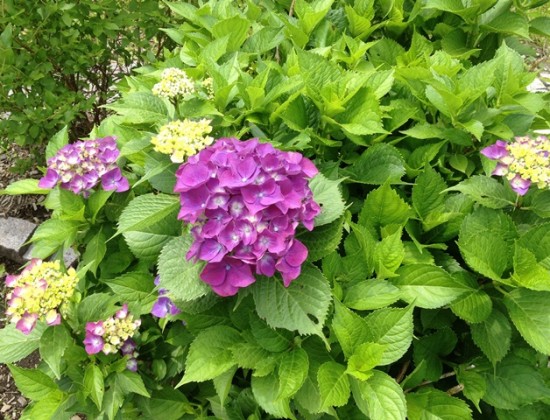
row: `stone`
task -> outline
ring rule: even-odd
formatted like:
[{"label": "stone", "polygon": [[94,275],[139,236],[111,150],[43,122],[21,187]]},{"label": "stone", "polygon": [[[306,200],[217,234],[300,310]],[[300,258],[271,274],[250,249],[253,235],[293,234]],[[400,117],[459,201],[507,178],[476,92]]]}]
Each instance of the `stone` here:
[{"label": "stone", "polygon": [[23,256],[28,246],[26,243],[33,233],[37,226],[36,224],[19,218],[7,217],[9,218],[0,218],[0,256],[7,258],[19,263],[25,262]]}]

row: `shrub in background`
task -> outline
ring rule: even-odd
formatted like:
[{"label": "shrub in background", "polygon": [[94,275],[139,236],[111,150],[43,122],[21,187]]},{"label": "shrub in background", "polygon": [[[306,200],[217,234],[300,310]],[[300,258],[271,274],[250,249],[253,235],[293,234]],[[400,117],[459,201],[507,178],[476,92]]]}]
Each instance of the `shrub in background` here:
[{"label": "shrub in background", "polygon": [[[12,323],[0,331],[0,362],[13,363],[38,348],[44,362],[35,370],[9,365],[19,389],[34,402],[25,411],[26,418],[65,418],[84,412],[89,418],[240,419],[280,418],[301,419],[340,418],[402,419],[445,418],[547,418],[549,414],[550,296],[550,192],[546,187],[545,147],[525,155],[522,145],[548,144],[530,131],[548,126],[548,96],[525,91],[535,75],[526,71],[518,40],[535,31],[546,33],[550,18],[529,21],[520,3],[480,0],[375,1],[371,0],[247,1],[212,0],[198,3],[168,2],[176,21],[166,32],[177,44],[162,63],[146,66],[120,84],[121,98],[107,107],[115,112],[91,131],[91,139],[115,136],[120,152],[116,161],[131,189],[118,192],[96,188],[85,198],[59,186],[45,191],[35,179],[13,183],[3,193],[48,194],[45,203],[54,213],[32,236],[33,257],[61,259],[63,250],[73,246],[80,252],[76,290],[62,307],[60,325],[46,327],[41,321],[25,336]],[[69,140],[65,129],[51,139],[45,154],[51,159]],[[509,184],[515,177],[495,177],[499,161],[521,175],[522,185]],[[231,144],[254,145],[250,153],[232,153]],[[299,171],[301,162],[306,177],[292,175],[292,188],[281,177]],[[285,161],[262,155],[275,146]],[[262,232],[284,231],[259,242]],[[249,214],[239,219],[231,214],[246,209]],[[261,260],[266,256],[279,259],[275,265]],[[196,255],[211,266],[185,258]]]},{"label": "shrub in background", "polygon": [[7,142],[16,142],[21,145],[43,144],[64,125],[71,125],[71,137],[83,136],[108,113],[102,107],[116,95],[112,86],[133,68],[141,66],[144,59],[150,62],[162,56],[163,48],[171,44],[160,29],[167,23],[167,9],[159,0],[87,0],[75,2],[57,0],[53,1],[7,0],[0,5],[0,25],[3,29],[0,38],[0,113],[4,116],[0,120],[0,144]]}]

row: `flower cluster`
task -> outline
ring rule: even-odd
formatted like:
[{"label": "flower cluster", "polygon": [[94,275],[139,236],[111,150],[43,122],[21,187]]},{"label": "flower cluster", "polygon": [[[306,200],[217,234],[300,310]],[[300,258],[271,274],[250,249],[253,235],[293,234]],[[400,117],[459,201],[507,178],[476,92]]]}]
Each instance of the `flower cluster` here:
[{"label": "flower cluster", "polygon": [[260,144],[256,139],[241,141],[231,138],[224,138],[190,158],[176,172],[177,180],[175,191],[180,193],[181,207],[178,218],[196,225],[191,229],[194,241],[187,255],[188,259],[195,258],[208,262],[200,276],[218,295],[227,296],[236,294],[239,288],[246,287],[255,281],[254,273],[271,277],[277,271],[281,273],[285,286],[298,277],[308,253],[307,248],[295,238],[296,227],[301,223],[309,230],[313,229],[314,218],[321,211],[319,206],[314,200],[307,180],[319,172],[312,162],[297,152],[284,152],[274,149],[271,144]]},{"label": "flower cluster", "polygon": [[[151,314],[159,318],[164,318],[168,315],[176,315],[182,313],[167,295],[168,291],[163,288],[159,288],[159,296],[157,300],[152,307]],[[159,286],[160,282],[160,276],[157,276],[154,281],[155,286]]]},{"label": "flower cluster", "polygon": [[160,82],[154,85],[152,89],[152,93],[157,96],[169,98],[173,98],[181,95],[182,96],[193,94],[195,91],[194,81],[190,78],[187,75],[183,70],[176,68],[166,68],[161,74],[161,78]]},{"label": "flower cluster", "polygon": [[48,168],[45,176],[41,178],[38,184],[40,188],[52,188],[59,183],[62,188],[73,191],[76,195],[82,192],[85,197],[100,181],[104,190],[114,190],[121,192],[128,190],[129,186],[128,180],[122,175],[120,168],[115,164],[120,153],[114,137],[106,137],[98,139],[82,141],[66,145],[58,151],[56,155],[48,160]]},{"label": "flower cluster", "polygon": [[213,137],[207,135],[213,130],[210,124],[211,120],[203,119],[197,121],[186,119],[182,121],[180,120],[173,121],[163,126],[158,134],[151,140],[155,150],[161,153],[171,155],[171,161],[179,163],[184,161],[185,157],[192,156],[213,142]]},{"label": "flower cluster", "polygon": [[39,259],[33,259],[19,275],[8,275],[5,280],[6,286],[13,289],[7,296],[7,308],[6,313],[12,323],[16,323],[16,328],[25,334],[29,334],[33,330],[38,319],[45,320],[48,325],[58,325],[61,321],[61,316],[58,310],[73,295],[75,287],[78,281],[75,270],[70,267],[66,274],[61,271],[59,261],[51,262],[44,262]]},{"label": "flower cluster", "polygon": [[498,161],[497,165],[493,172],[493,175],[506,176],[513,190],[521,195],[526,194],[531,184],[536,184],[540,188],[550,188],[550,140],[545,136],[539,136],[535,138],[525,137],[516,137],[514,142],[509,143],[499,140],[494,144],[481,150],[482,154],[491,159]]},{"label": "flower cluster", "polygon": [[208,99],[212,99],[214,98],[214,94],[213,79],[209,77],[202,81],[202,86],[206,93],[206,95]]},{"label": "flower cluster", "polygon": [[123,355],[130,356],[126,367],[131,370],[137,370],[137,361],[136,344],[131,338],[135,333],[141,324],[140,319],[134,320],[133,315],[129,313],[127,304],[124,304],[122,308],[117,311],[115,315],[103,321],[89,322],[86,325],[86,333],[84,341],[85,349],[88,354],[95,354],[101,352],[105,354],[111,354],[120,350]]}]

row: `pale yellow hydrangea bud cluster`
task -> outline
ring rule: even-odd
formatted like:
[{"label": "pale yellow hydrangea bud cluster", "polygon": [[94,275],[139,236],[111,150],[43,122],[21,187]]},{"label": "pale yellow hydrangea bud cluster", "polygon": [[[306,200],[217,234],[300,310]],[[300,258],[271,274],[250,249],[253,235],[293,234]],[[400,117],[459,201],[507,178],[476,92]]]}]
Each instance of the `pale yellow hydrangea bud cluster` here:
[{"label": "pale yellow hydrangea bud cluster", "polygon": [[174,98],[178,96],[184,96],[193,94],[195,91],[195,83],[183,70],[176,68],[166,68],[161,74],[161,80],[153,86],[152,93],[157,96],[169,98]]},{"label": "pale yellow hydrangea bud cluster", "polygon": [[194,155],[212,143],[214,138],[208,135],[212,131],[212,127],[210,126],[211,120],[207,119],[201,119],[197,121],[188,119],[182,120],[178,120],[170,122],[162,127],[159,132],[151,141],[155,150],[161,153],[171,155],[171,160],[176,163],[180,163],[184,161],[186,157]]},{"label": "pale yellow hydrangea bud cluster", "polygon": [[7,296],[7,306],[6,314],[19,330],[28,335],[35,327],[37,320],[42,319],[49,325],[58,325],[61,321],[61,316],[58,310],[72,297],[78,280],[75,270],[71,268],[65,273],[61,271],[59,261],[45,262],[39,259],[33,259],[19,275],[7,275],[6,280],[6,286],[13,289]]},{"label": "pale yellow hydrangea bud cluster", "polygon": [[526,137],[516,137],[514,142],[508,144],[509,158],[510,158],[509,167],[509,176],[513,173],[519,174],[524,179],[529,180],[540,188],[550,188],[550,140],[545,136],[539,136],[534,138]]},{"label": "pale yellow hydrangea bud cluster", "polygon": [[213,79],[209,77],[209,78],[204,79],[202,82],[202,86],[206,93],[208,99],[213,99],[214,97]]}]

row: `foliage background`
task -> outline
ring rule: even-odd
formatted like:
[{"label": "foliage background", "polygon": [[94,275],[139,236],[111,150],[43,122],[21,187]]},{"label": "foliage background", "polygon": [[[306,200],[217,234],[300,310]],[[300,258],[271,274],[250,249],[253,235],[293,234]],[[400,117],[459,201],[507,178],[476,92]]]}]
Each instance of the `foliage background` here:
[{"label": "foliage background", "polygon": [[[543,2],[431,0],[421,1],[292,1],[238,2],[215,0],[199,3],[167,2],[175,18],[165,32],[177,46],[165,53],[165,61],[145,65],[118,85],[122,97],[106,107],[115,112],[92,130],[91,137],[117,135],[126,171],[134,186],[131,192],[115,195],[99,191],[86,200],[60,189],[49,191],[46,204],[54,213],[32,237],[35,257],[60,256],[64,248],[76,245],[81,253],[79,294],[61,327],[38,330],[26,339],[9,327],[1,331],[0,361],[13,362],[39,347],[44,361],[38,370],[11,369],[20,390],[34,401],[24,416],[69,416],[77,411],[93,418],[334,418],[500,418],[547,418],[550,393],[548,363],[550,335],[547,304],[550,288],[549,191],[533,189],[524,198],[515,195],[506,181],[490,177],[492,163],[479,155],[479,150],[500,138],[510,139],[548,126],[548,95],[527,92],[525,88],[536,76],[525,69],[522,40],[550,34],[548,16],[530,19],[525,11]],[[312,158],[323,173],[311,183],[323,211],[313,232],[299,233],[311,252],[302,276],[285,289],[279,280],[262,279],[233,298],[219,299],[197,277],[200,268],[181,258],[191,242],[186,227],[177,222],[178,198],[172,192],[177,165],[151,149],[150,139],[168,120],[211,117],[216,136],[258,137],[286,150],[297,150]],[[87,358],[81,344],[84,323],[112,315],[115,305],[126,302],[142,320],[139,373],[124,371],[125,361],[112,357]],[[150,94],[163,67],[182,67],[196,80],[213,77],[214,98],[195,97],[175,103]],[[148,315],[157,295],[152,281],[157,272],[183,313],[171,322]],[[46,193],[30,180],[12,184],[3,193]],[[68,130],[61,130],[48,145],[47,157],[69,141]]]}]

